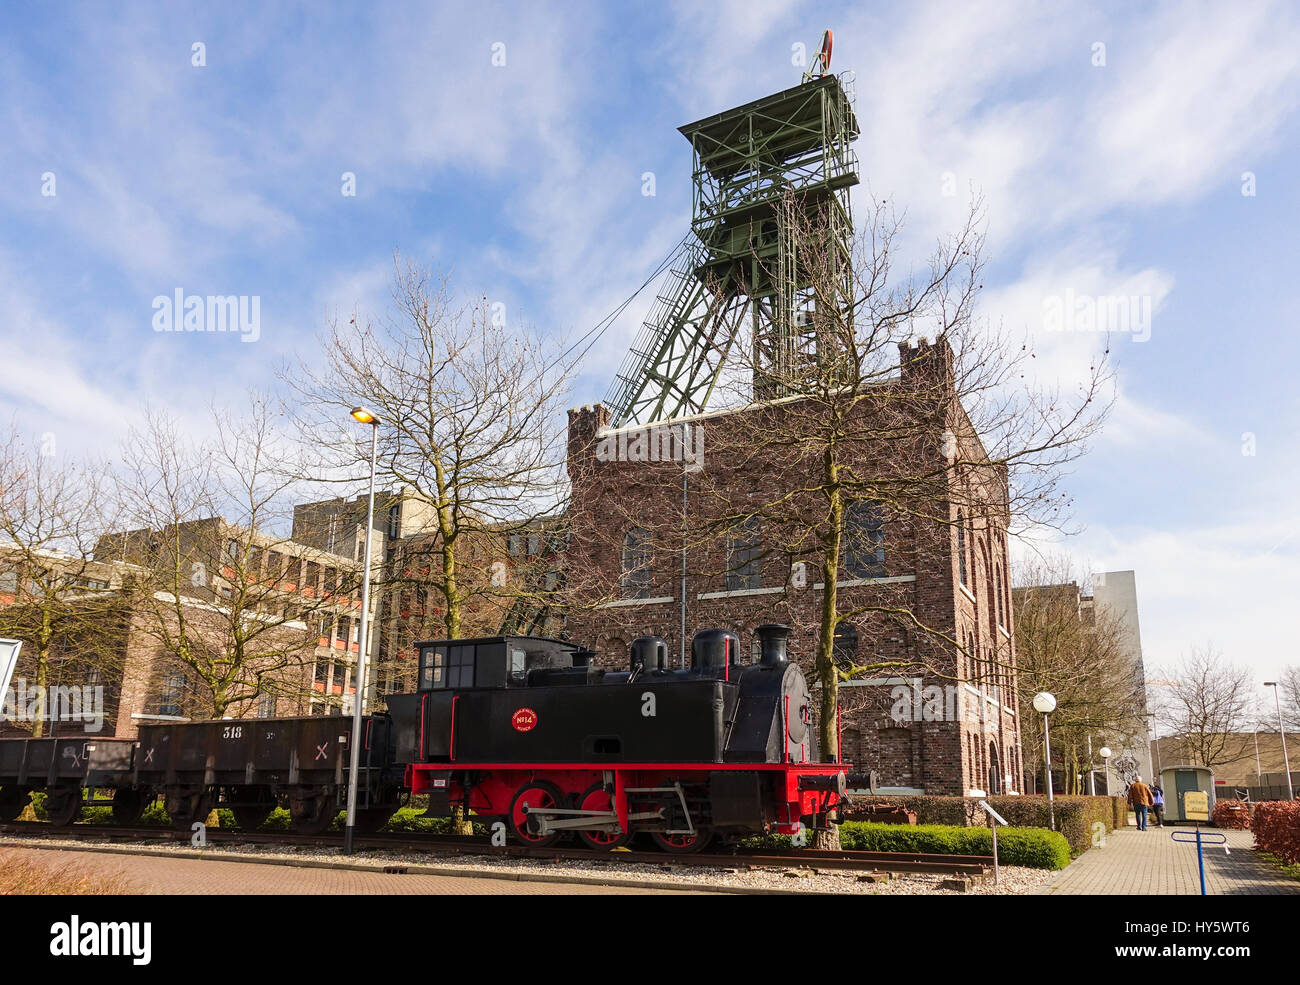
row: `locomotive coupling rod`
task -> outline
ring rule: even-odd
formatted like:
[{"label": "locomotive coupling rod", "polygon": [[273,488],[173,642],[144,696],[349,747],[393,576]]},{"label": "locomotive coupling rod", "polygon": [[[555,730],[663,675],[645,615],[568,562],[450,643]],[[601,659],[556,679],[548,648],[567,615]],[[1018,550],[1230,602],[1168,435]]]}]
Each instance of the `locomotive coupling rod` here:
[{"label": "locomotive coupling rod", "polygon": [[639,788],[625,788],[625,792],[629,794],[638,793],[676,793],[687,825],[686,829],[674,829],[667,833],[678,833],[695,834],[696,830],[691,814],[686,802],[681,782],[676,782],[670,786]]}]

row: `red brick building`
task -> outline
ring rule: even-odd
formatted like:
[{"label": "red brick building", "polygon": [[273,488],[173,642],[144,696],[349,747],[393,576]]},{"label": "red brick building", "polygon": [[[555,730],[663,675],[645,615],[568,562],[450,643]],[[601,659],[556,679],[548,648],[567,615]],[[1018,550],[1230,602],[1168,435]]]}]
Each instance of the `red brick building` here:
[{"label": "red brick building", "polygon": [[[754,451],[751,438],[769,426],[777,431],[802,409],[790,397],[658,424],[610,430],[608,413],[602,404],[569,411],[570,541],[565,565],[569,600],[566,635],[594,648],[607,666],[624,662],[629,641],[647,633],[665,638],[674,663],[689,661],[689,639],[697,630],[720,626],[740,633],[743,649],[755,646],[755,627],[772,621],[792,625],[791,652],[814,683],[813,662],[824,590],[816,566],[783,544],[772,544],[762,522],[744,522],[722,534],[714,520],[749,497],[771,503],[781,489],[798,487],[800,475]],[[855,613],[836,635],[841,665],[860,668],[840,689],[844,758],[861,771],[877,770],[881,792],[998,793],[1022,791],[1022,767],[1014,684],[1015,660],[1007,554],[1008,493],[1005,472],[990,464],[984,469],[952,475],[949,501],[939,503],[934,523],[917,518],[925,511],[896,511],[881,503],[852,503],[845,521],[845,549],[839,574],[837,611]],[[899,377],[889,385],[905,396],[920,372],[948,383],[914,390],[939,403],[938,414],[965,461],[988,460],[952,390],[952,352],[942,341],[903,350]],[[869,469],[882,449],[864,449],[858,468]],[[920,455],[944,455],[938,436]]]}]

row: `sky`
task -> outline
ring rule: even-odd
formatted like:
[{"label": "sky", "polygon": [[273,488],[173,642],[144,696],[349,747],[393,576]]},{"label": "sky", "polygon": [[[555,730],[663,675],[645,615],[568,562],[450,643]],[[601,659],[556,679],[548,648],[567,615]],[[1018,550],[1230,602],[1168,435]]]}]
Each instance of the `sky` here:
[{"label": "sky", "polygon": [[[1300,282],[1294,271],[1300,212],[1300,11],[1293,4],[840,3],[725,0],[710,3],[328,4],[24,4],[3,0],[0,54],[0,415],[69,454],[110,451],[145,406],[161,407],[201,431],[210,405],[276,382],[276,369],[306,354],[329,320],[383,307],[395,250],[448,272],[457,291],[499,303],[509,322],[565,338],[579,337],[634,292],[689,228],[690,149],[675,127],[798,83],[802,59],[828,26],[836,32],[832,71],[854,73],[862,180],[855,202],[873,194],[905,207],[915,260],[958,222],[972,188],[987,199],[988,264],[980,314],[1034,340],[1044,378],[1075,379],[1108,341],[1116,367],[1116,407],[1104,433],[1067,480],[1080,532],[1033,549],[1068,552],[1081,572],[1135,569],[1144,649],[1151,675],[1206,642],[1265,677],[1300,658],[1284,617],[1300,594],[1300,522],[1296,457],[1286,450],[1300,423],[1295,373]],[[185,295],[257,298],[257,333],[161,332],[159,299]],[[1048,330],[1049,298],[1138,297],[1137,322],[1114,333]],[[643,296],[587,354],[572,402],[593,403],[603,395],[645,311]]]}]

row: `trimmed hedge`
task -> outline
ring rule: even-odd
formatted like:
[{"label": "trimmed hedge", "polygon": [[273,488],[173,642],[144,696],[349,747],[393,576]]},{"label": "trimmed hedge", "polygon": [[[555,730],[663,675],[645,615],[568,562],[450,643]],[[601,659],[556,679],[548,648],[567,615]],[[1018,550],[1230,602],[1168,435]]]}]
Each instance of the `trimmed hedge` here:
[{"label": "trimmed hedge", "polygon": [[[1053,806],[1057,831],[1064,835],[1072,854],[1077,856],[1093,846],[1097,823],[1103,825],[1105,833],[1126,826],[1128,809],[1124,798],[1111,796],[1063,796],[1054,797]],[[918,825],[949,825],[963,827],[987,827],[988,821],[978,799],[949,796],[914,795],[871,797],[873,801],[899,804],[916,812]],[[986,800],[1012,827],[1050,829],[1050,813],[1046,795],[991,796]]]},{"label": "trimmed hedge", "polygon": [[[874,851],[903,851],[939,854],[992,856],[991,829],[949,825],[919,825],[913,826],[849,821],[840,826],[841,846],[846,849]],[[1003,827],[998,832],[999,860],[1001,864],[1047,869],[1062,869],[1071,862],[1071,852],[1066,839],[1061,833],[1032,828]]]},{"label": "trimmed hedge", "polygon": [[1251,805],[1247,802],[1235,799],[1221,799],[1216,801],[1211,817],[1214,825],[1219,828],[1243,830],[1251,828]]},{"label": "trimmed hedge", "polygon": [[1287,864],[1300,864],[1300,801],[1265,801],[1255,805],[1252,826],[1256,850],[1270,854]]}]

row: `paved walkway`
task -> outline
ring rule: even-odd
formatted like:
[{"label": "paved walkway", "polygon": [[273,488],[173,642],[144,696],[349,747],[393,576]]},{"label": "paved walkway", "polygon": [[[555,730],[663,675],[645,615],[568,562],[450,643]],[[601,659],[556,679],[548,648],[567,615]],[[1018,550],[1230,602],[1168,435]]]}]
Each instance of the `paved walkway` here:
[{"label": "paved walkway", "polygon": [[[1106,845],[1090,849],[1052,879],[1039,893],[1089,895],[1199,895],[1200,886],[1195,843],[1174,842],[1169,835],[1175,830],[1193,832],[1188,828],[1151,827],[1144,833],[1131,828],[1109,833]],[[1252,850],[1253,838],[1249,831],[1208,829],[1226,835],[1229,851],[1226,855],[1222,846],[1204,848],[1207,894],[1212,895],[1300,895],[1300,880],[1285,877],[1262,861]]]},{"label": "paved walkway", "polygon": [[130,885],[126,892],[175,895],[253,895],[274,894],[307,895],[356,894],[419,895],[540,895],[677,894],[670,890],[419,874],[400,874],[156,856],[94,853],[72,850],[29,849],[4,846],[3,855],[41,865],[68,865],[107,879],[120,878]]}]

